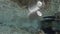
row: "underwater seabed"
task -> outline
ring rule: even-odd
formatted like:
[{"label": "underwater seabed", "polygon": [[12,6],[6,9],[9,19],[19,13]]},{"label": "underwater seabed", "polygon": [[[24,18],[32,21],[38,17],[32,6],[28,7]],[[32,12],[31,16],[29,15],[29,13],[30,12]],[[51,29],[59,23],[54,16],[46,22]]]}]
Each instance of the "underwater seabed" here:
[{"label": "underwater seabed", "polygon": [[[38,26],[41,27],[41,25],[38,25],[38,23],[37,22],[41,20],[39,20],[37,21],[36,19],[35,21],[32,22],[29,22],[29,20],[28,17],[27,18],[28,10],[27,9],[22,9],[22,8],[20,8],[18,5],[10,1],[7,1],[7,0],[5,1],[5,0],[0,0],[0,34],[33,34],[33,33],[36,34],[36,31],[41,30],[38,28]],[[52,0],[51,3],[52,4],[49,11],[47,12],[47,11],[41,13],[43,13],[43,18],[44,16],[54,15],[55,12],[59,12],[60,11],[60,3],[58,3],[58,0]],[[59,24],[57,24],[58,27],[57,28],[58,30],[60,30],[60,23]],[[56,3],[55,5],[54,3]],[[56,27],[56,26],[53,26]],[[57,4],[59,4],[57,5]],[[41,23],[41,22],[40,23]],[[54,22],[55,23],[55,22]],[[38,30],[37,30],[38,29]],[[31,31],[32,31],[32,32]],[[34,32],[35,32],[35,33]],[[38,33],[38,32],[37,33]]]}]

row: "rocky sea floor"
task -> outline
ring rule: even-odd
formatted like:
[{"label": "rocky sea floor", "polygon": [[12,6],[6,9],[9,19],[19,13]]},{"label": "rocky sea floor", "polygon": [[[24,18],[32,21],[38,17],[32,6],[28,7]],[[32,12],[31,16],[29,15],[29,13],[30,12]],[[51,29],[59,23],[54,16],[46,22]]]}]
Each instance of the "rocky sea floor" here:
[{"label": "rocky sea floor", "polygon": [[[20,10],[18,6],[14,3],[9,1],[10,0],[0,0],[0,34],[32,34],[23,29],[20,29],[18,23],[21,23],[19,21],[20,17],[18,16],[21,16],[20,14],[25,12],[20,12],[22,13],[18,12],[23,10],[22,9]],[[22,18],[23,18],[24,15],[22,15]],[[23,11],[25,11],[24,9]]]}]

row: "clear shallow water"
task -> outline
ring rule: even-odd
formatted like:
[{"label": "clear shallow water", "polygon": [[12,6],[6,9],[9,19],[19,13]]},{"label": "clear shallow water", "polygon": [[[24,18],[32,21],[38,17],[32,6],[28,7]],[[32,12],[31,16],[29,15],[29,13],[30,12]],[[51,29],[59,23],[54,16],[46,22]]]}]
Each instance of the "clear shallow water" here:
[{"label": "clear shallow water", "polygon": [[[33,29],[35,32],[38,26],[38,23],[36,21],[34,21],[31,23],[31,22],[30,23],[27,14],[28,14],[28,10],[27,9],[23,9],[18,6],[15,3],[12,3],[12,2],[7,2],[7,1],[0,1],[0,23],[2,23],[0,28],[2,29],[0,31],[1,31],[1,34],[8,34],[9,33],[9,34],[25,34],[26,33],[26,34],[32,34],[30,33],[32,31],[28,32],[30,28],[30,30]],[[27,30],[26,29],[27,29]],[[14,31],[15,30],[15,31]],[[28,31],[27,31],[28,30]]]},{"label": "clear shallow water", "polygon": [[[25,31],[31,29],[32,30],[33,28],[33,32],[35,29],[35,32],[37,28],[38,30],[38,22],[37,24],[38,20],[32,21],[34,22],[29,22],[28,15],[27,17],[28,11],[28,10],[20,8],[17,4],[11,2],[3,1],[5,0],[0,0],[0,34],[31,34],[31,30],[30,32]],[[57,4],[53,4],[56,2],[57,1],[53,1],[51,2],[55,2],[53,3],[52,4],[50,9],[47,13],[47,11],[41,13],[43,13],[43,16],[52,15],[57,11],[59,10],[60,12],[60,9],[56,9],[60,6],[56,5],[59,3],[57,2]],[[56,29],[58,29],[60,24],[57,24],[58,28]],[[58,7],[57,8],[57,6],[58,6]],[[40,24],[40,26],[41,26],[41,25]],[[31,28],[31,26],[32,26],[32,27]]]}]

